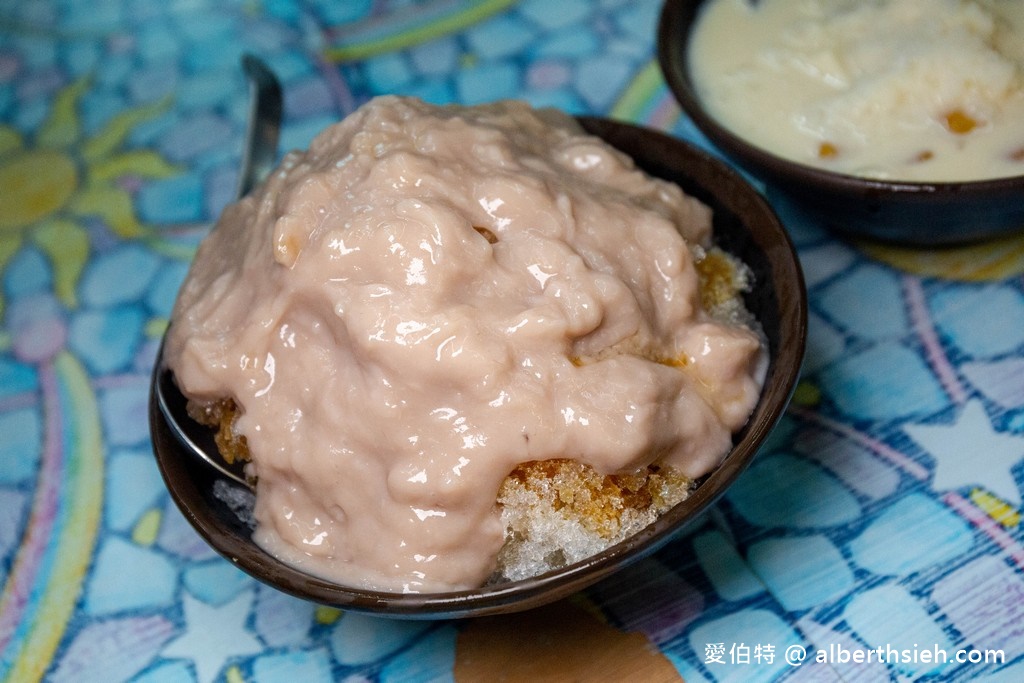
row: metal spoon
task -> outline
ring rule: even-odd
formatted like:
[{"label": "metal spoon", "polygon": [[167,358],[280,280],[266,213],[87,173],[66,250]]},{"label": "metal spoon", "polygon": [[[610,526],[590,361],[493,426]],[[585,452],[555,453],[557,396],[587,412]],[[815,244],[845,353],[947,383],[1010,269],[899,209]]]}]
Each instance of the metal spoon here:
[{"label": "metal spoon", "polygon": [[274,73],[259,59],[246,53],[242,58],[242,66],[249,82],[250,107],[237,194],[240,199],[248,194],[254,186],[268,175],[276,160],[282,113],[282,89]]},{"label": "metal spoon", "polygon": [[[243,197],[268,175],[276,160],[282,113],[282,90],[276,75],[259,59],[246,53],[242,58],[242,66],[249,83],[250,108],[237,193],[238,198]],[[221,457],[215,442],[213,430],[198,423],[189,416],[186,409],[187,401],[176,385],[171,371],[160,363],[154,387],[154,392],[159,408],[171,431],[184,448],[197,458],[231,480],[250,488],[254,487],[254,482],[246,476],[243,462],[228,463]]]}]

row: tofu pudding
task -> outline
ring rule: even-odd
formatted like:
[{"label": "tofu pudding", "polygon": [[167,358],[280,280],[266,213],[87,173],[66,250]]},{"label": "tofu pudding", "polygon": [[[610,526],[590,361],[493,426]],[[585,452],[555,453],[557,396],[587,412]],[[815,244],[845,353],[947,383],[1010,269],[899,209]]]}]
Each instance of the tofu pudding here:
[{"label": "tofu pudding", "polygon": [[841,173],[877,179],[922,182],[962,182],[1024,175],[1024,3],[1012,0],[800,0],[710,0],[702,6],[689,47],[688,59],[697,94],[707,111],[724,127],[751,143],[783,158]]},{"label": "tofu pudding", "polygon": [[672,184],[646,176],[629,158],[581,130],[568,116],[510,101],[475,107],[438,107],[408,98],[380,97],[317,136],[307,151],[290,153],[272,176],[247,197],[228,207],[196,255],[173,312],[163,357],[197,418],[220,426],[221,451],[245,459],[256,483],[254,539],[267,551],[310,574],[350,586],[394,592],[451,592],[554,567],[600,548],[588,542],[571,550],[562,531],[542,543],[526,538],[545,525],[536,505],[563,508],[568,497],[594,494],[596,508],[579,510],[579,534],[615,542],[686,496],[693,482],[718,465],[759,398],[767,356],[761,333],[742,305],[740,291],[750,285],[743,266],[713,245],[709,209]]}]

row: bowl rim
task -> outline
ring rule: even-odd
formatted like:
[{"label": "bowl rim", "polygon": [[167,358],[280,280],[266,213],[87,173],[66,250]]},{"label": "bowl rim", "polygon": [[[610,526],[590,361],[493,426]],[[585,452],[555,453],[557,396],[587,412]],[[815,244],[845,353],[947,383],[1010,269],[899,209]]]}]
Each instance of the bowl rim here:
[{"label": "bowl rim", "polygon": [[715,0],[665,0],[660,13],[657,31],[657,60],[666,83],[682,109],[708,138],[725,152],[761,173],[782,177],[788,182],[797,182],[808,185],[808,189],[822,188],[849,194],[863,194],[866,190],[899,194],[903,200],[926,199],[939,194],[959,194],[969,192],[978,197],[1001,197],[1021,193],[1024,174],[963,181],[941,181],[881,179],[830,170],[785,157],[749,142],[718,121],[702,104],[689,69],[689,45],[702,5]]},{"label": "bowl rim", "polygon": [[[734,445],[719,467],[706,476],[688,498],[669,510],[640,532],[584,560],[534,577],[468,590],[439,593],[390,593],[342,586],[304,573],[277,560],[258,547],[248,534],[224,529],[208,506],[214,477],[189,457],[183,456],[155,400],[154,388],[165,370],[159,361],[154,368],[150,392],[149,421],[157,464],[173,500],[189,522],[210,546],[251,576],[297,597],[350,610],[397,618],[422,619],[473,617],[531,609],[577,592],[657,550],[700,516],[745,470],[785,412],[799,376],[807,336],[807,296],[802,272],[791,240],[768,202],[730,166],[694,145],[652,129],[599,117],[578,117],[585,129],[592,133],[641,140],[650,145],[650,154],[675,164],[678,157],[720,179],[750,213],[758,218],[757,232],[744,221],[742,237],[756,253],[762,253],[772,281],[771,296],[776,298],[778,349],[771,349],[765,385],[747,425],[734,438]],[[640,168],[648,158],[631,152]],[[778,283],[784,283],[786,291],[779,290]]]}]

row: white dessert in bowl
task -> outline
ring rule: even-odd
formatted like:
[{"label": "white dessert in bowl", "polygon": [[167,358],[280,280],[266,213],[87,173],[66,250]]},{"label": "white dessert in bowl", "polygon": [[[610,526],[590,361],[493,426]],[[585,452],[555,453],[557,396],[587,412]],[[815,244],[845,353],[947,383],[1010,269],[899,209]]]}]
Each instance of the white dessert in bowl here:
[{"label": "white dessert in bowl", "polygon": [[[1019,199],[1024,186],[1024,171],[1014,144],[989,146],[1013,168],[1022,167],[1016,174],[978,179],[922,180],[944,149],[913,144],[913,131],[899,131],[894,157],[915,167],[916,179],[902,179],[882,165],[892,160],[883,149],[865,148],[864,153],[878,152],[880,156],[869,162],[857,151],[856,134],[827,139],[819,123],[829,120],[824,111],[847,115],[848,123],[871,120],[873,107],[899,114],[928,111],[915,125],[942,135],[924,137],[932,140],[943,137],[955,147],[985,140],[994,132],[1011,136],[1020,132],[1019,121],[1004,117],[1000,126],[968,104],[960,108],[949,96],[940,102],[886,98],[887,94],[929,91],[928,83],[906,82],[906,73],[927,72],[942,74],[940,45],[928,60],[895,60],[891,66],[873,59],[871,49],[860,55],[890,87],[878,87],[875,78],[867,78],[844,94],[834,87],[825,99],[833,104],[811,109],[814,121],[796,135],[776,127],[777,138],[798,138],[803,146],[798,153],[814,157],[814,161],[797,160],[750,139],[713,114],[698,83],[693,61],[704,58],[691,48],[704,12],[720,0],[665,0],[658,26],[658,61],[669,88],[687,116],[715,147],[762,182],[769,197],[783,201],[779,206],[846,237],[884,241],[909,246],[955,245],[1011,235],[1024,229],[1024,204]],[[869,3],[812,1],[785,5],[826,9],[818,14],[828,15],[834,9],[839,27],[848,15],[856,19],[890,6],[894,13],[921,11],[922,2],[891,3],[887,0]],[[1019,64],[1020,45],[1006,22],[996,22],[997,60]],[[836,51],[858,53],[846,36],[804,57],[805,65],[827,66]],[[800,98],[782,101],[779,111],[765,113],[765,120],[787,119],[802,105]],[[992,99],[1013,105],[1019,85],[1019,74],[1005,81],[1011,89]],[[950,88],[937,88],[935,92],[973,95],[971,88],[958,88],[956,78],[949,78]],[[780,57],[779,71],[797,72],[792,59]],[[766,50],[768,55],[802,55],[798,46],[778,51]],[[758,17],[764,1],[739,10]],[[887,29],[878,32],[880,42],[898,42]],[[920,24],[927,28],[943,18],[923,17]],[[730,33],[730,41],[741,54],[747,49]],[[816,19],[799,24],[813,35]],[[996,3],[1016,17],[1014,3]],[[868,46],[876,40],[875,31],[862,36]],[[873,133],[887,135],[894,129],[881,125]],[[742,107],[766,110],[751,100]],[[785,88],[809,79],[804,73]],[[899,153],[909,143],[914,152]],[[721,0],[734,8],[739,2]],[[956,52],[945,56],[956,60]]]},{"label": "white dessert in bowl", "polygon": [[[343,585],[393,593],[432,593],[475,588],[494,578],[510,524],[497,497],[511,473],[532,463],[581,463],[602,479],[640,477],[669,473],[673,483],[654,508],[667,509],[688,493],[688,484],[718,466],[758,400],[768,357],[763,338],[739,302],[746,269],[713,247],[710,211],[671,183],[649,177],[618,151],[579,130],[570,118],[512,102],[473,108],[436,108],[408,98],[380,98],[317,137],[308,152],[292,154],[260,189],[228,210],[201,248],[175,308],[163,358],[185,394],[198,407],[232,403],[228,430],[244,444],[256,484],[256,541],[291,566]],[[548,567],[578,559],[564,556]]]},{"label": "white dessert in bowl", "polygon": [[714,0],[703,4],[688,47],[689,61],[698,95],[711,115],[742,138],[782,157],[839,173],[900,181],[973,181],[1024,174],[1024,3],[997,0],[890,0],[866,2],[847,0]]}]

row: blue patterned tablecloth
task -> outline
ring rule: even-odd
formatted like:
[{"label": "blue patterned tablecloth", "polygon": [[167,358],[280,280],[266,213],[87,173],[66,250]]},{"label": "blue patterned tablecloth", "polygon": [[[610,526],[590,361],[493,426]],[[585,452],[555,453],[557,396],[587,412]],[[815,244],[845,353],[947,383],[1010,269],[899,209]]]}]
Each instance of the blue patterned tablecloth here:
[{"label": "blue patterned tablecloth", "polygon": [[906,250],[840,241],[770,195],[797,244],[809,286],[811,327],[804,374],[790,411],[751,469],[697,527],[662,551],[611,580],[550,608],[510,616],[455,622],[405,622],[372,618],[298,601],[252,580],[203,544],[171,502],[152,458],[146,419],[147,385],[159,337],[195,246],[233,194],[248,101],[238,58],[244,50],[263,56],[285,83],[285,148],[303,147],[318,131],[376,93],[405,93],[433,101],[474,103],[507,97],[640,122],[707,146],[670,97],[652,58],[659,1],[599,0],[344,0],[0,0],[0,678],[12,681],[393,681],[527,679],[741,681],[1024,680],[1024,534],[1021,524],[1024,443],[1024,236],[951,251]]}]

